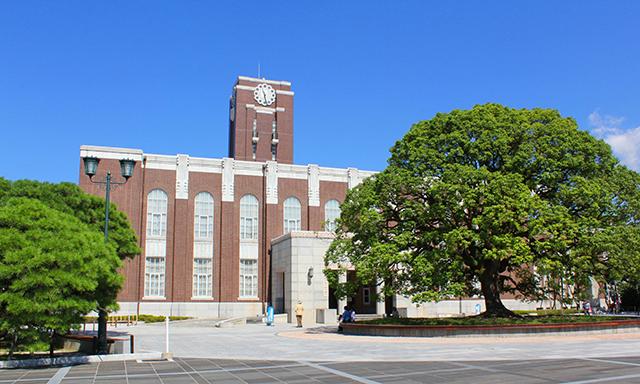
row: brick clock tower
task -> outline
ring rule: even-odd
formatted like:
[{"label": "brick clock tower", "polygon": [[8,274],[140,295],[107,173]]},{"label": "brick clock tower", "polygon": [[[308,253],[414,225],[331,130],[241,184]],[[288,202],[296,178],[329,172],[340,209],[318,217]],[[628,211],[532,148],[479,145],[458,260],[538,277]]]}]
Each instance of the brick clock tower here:
[{"label": "brick clock tower", "polygon": [[269,80],[240,76],[234,86],[230,102],[229,156],[238,160],[265,162],[273,160],[282,163],[293,164],[293,95],[290,82]]}]

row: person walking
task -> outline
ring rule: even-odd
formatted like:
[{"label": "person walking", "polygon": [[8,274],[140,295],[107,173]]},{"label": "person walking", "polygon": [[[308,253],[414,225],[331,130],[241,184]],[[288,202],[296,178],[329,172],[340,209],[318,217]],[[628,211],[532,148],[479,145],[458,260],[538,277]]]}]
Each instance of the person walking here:
[{"label": "person walking", "polygon": [[300,301],[299,299],[295,307],[295,313],[297,322],[297,326],[298,328],[302,327],[302,319],[304,311],[304,310],[301,299]]}]

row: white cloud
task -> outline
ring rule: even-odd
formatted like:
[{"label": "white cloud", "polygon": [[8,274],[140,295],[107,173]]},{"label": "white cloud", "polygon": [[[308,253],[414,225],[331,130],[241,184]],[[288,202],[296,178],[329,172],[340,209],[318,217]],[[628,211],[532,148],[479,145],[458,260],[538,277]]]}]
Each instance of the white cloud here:
[{"label": "white cloud", "polygon": [[634,170],[640,170],[640,127],[624,129],[619,126],[624,122],[625,118],[608,115],[601,115],[597,110],[588,115],[588,119],[591,126],[591,132],[596,136],[601,138],[611,146],[614,153],[623,164]]},{"label": "white cloud", "polygon": [[600,137],[607,136],[613,134],[619,134],[621,131],[620,126],[625,119],[624,117],[619,117],[608,115],[601,116],[597,110],[588,115],[588,119],[590,124],[592,128],[591,130],[595,135]]},{"label": "white cloud", "polygon": [[612,148],[614,153],[617,155],[621,162],[630,168],[636,170],[640,170],[640,126],[617,134],[613,134],[605,137],[604,139]]}]

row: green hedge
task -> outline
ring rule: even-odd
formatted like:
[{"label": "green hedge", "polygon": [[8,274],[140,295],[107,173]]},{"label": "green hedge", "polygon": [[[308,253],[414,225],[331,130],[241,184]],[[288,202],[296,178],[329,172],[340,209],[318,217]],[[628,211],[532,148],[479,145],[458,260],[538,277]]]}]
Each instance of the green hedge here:
[{"label": "green hedge", "polygon": [[554,315],[558,316],[565,315],[571,315],[582,312],[574,308],[568,308],[566,309],[556,309],[534,310],[516,310],[512,312],[521,315],[528,315],[534,313],[539,316]]},{"label": "green hedge", "polygon": [[523,325],[530,324],[576,323],[600,322],[614,320],[622,320],[618,317],[606,316],[591,316],[573,315],[569,316],[547,315],[539,315],[537,316],[524,316],[520,318],[485,318],[477,316],[457,318],[385,318],[359,322],[357,323],[372,324],[386,324],[409,325],[458,325],[462,326],[467,325],[500,325],[519,324]]},{"label": "green hedge", "polygon": [[[161,322],[165,321],[165,316],[154,315],[146,314],[142,314],[137,317],[137,321],[141,321],[147,323],[154,323]],[[117,322],[136,321],[136,315],[119,315],[117,316],[109,316],[108,322],[119,321]],[[173,321],[191,319],[191,317],[183,316],[170,316],[168,320]],[[86,315],[85,320],[86,323],[92,323],[97,322],[97,317],[87,316]]]}]

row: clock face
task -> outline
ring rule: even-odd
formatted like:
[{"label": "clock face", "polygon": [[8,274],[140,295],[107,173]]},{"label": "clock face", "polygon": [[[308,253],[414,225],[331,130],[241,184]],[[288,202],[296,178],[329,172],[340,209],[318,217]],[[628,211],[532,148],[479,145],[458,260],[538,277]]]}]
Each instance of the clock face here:
[{"label": "clock face", "polygon": [[260,105],[267,106],[272,104],[276,99],[276,93],[274,89],[269,85],[265,83],[262,83],[257,86],[254,91],[254,98]]}]

